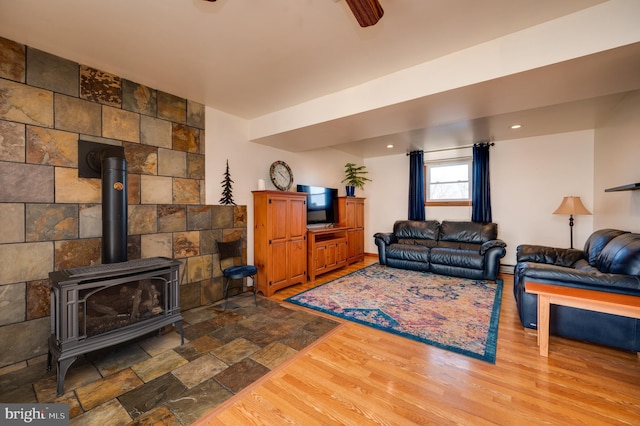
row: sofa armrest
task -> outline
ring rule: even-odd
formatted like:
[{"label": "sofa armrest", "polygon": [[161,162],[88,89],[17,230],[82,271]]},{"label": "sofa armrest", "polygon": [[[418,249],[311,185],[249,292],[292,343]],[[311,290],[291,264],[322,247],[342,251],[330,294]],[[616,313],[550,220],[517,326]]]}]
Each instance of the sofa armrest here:
[{"label": "sofa armrest", "polygon": [[385,244],[385,245],[389,245],[397,242],[397,239],[394,233],[377,233],[373,235],[375,236],[374,237],[377,245],[379,245],[378,241]]},{"label": "sofa armrest", "polygon": [[505,248],[507,244],[503,241],[499,239],[494,239],[496,240],[491,240],[484,243],[482,245],[480,249],[480,253],[481,255],[485,255],[488,250],[495,247]]},{"label": "sofa armrest", "polygon": [[572,267],[578,260],[586,258],[582,250],[574,249],[557,248],[545,246],[533,245],[521,245],[517,247],[516,254],[517,262],[532,262],[567,267]]},{"label": "sofa armrest", "polygon": [[570,287],[604,291],[625,294],[640,295],[640,277],[629,275],[620,274],[602,273],[594,269],[585,270],[546,264],[532,263],[523,262],[516,266],[515,273],[519,282],[524,286],[524,281],[529,281],[540,282]]}]

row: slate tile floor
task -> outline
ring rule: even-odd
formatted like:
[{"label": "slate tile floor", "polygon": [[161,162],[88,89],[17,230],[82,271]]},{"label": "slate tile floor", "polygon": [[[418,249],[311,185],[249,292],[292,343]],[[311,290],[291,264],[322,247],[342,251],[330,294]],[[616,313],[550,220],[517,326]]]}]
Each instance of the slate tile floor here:
[{"label": "slate tile floor", "polygon": [[57,399],[55,371],[46,373],[46,356],[31,361],[27,367],[16,370],[0,369],[0,403],[43,403],[52,402],[68,404],[72,425],[144,425],[151,424],[174,425],[189,425],[264,375],[338,325],[335,321],[303,311],[288,308],[275,301],[259,297],[257,308],[251,296],[242,295],[230,300],[227,310],[222,310],[223,304],[198,308],[183,313],[185,345],[180,345],[179,333],[173,327],[164,332],[122,345],[85,355],[74,362],[68,372],[64,383],[65,394]]}]

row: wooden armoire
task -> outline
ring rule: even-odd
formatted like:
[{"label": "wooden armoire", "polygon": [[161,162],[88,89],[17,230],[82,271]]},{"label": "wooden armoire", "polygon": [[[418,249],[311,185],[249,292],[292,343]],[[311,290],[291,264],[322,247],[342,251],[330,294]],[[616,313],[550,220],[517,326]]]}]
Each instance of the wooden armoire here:
[{"label": "wooden armoire", "polygon": [[265,190],[263,191],[253,191],[254,199],[254,263],[258,270],[256,282],[258,290],[268,297],[278,290],[299,283],[305,283],[307,279],[307,250],[306,193],[275,191]]},{"label": "wooden armoire", "polygon": [[351,264],[360,261],[364,260],[364,207],[365,198],[357,197],[349,197],[343,196],[338,198],[339,222],[339,226],[348,227],[347,235],[348,247],[347,264]]}]

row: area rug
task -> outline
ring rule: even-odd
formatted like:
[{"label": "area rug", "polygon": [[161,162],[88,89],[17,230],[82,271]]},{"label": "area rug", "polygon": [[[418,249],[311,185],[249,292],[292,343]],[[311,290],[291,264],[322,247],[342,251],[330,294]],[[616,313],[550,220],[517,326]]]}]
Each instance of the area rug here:
[{"label": "area rug", "polygon": [[375,264],[288,298],[285,301],[402,336],[451,351],[495,364],[496,346],[502,289],[502,280],[495,282],[451,277],[430,273],[391,268]]}]

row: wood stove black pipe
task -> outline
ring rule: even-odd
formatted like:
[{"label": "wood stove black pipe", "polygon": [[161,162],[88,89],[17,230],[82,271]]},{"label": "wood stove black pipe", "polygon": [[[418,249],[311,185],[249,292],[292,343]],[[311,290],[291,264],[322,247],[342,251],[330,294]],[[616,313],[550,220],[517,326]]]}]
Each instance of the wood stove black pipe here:
[{"label": "wood stove black pipe", "polygon": [[127,164],[123,152],[116,150],[105,149],[100,152],[102,181],[102,260],[103,264],[123,262],[127,260],[127,229],[128,223],[127,210],[128,206],[127,193]]}]

